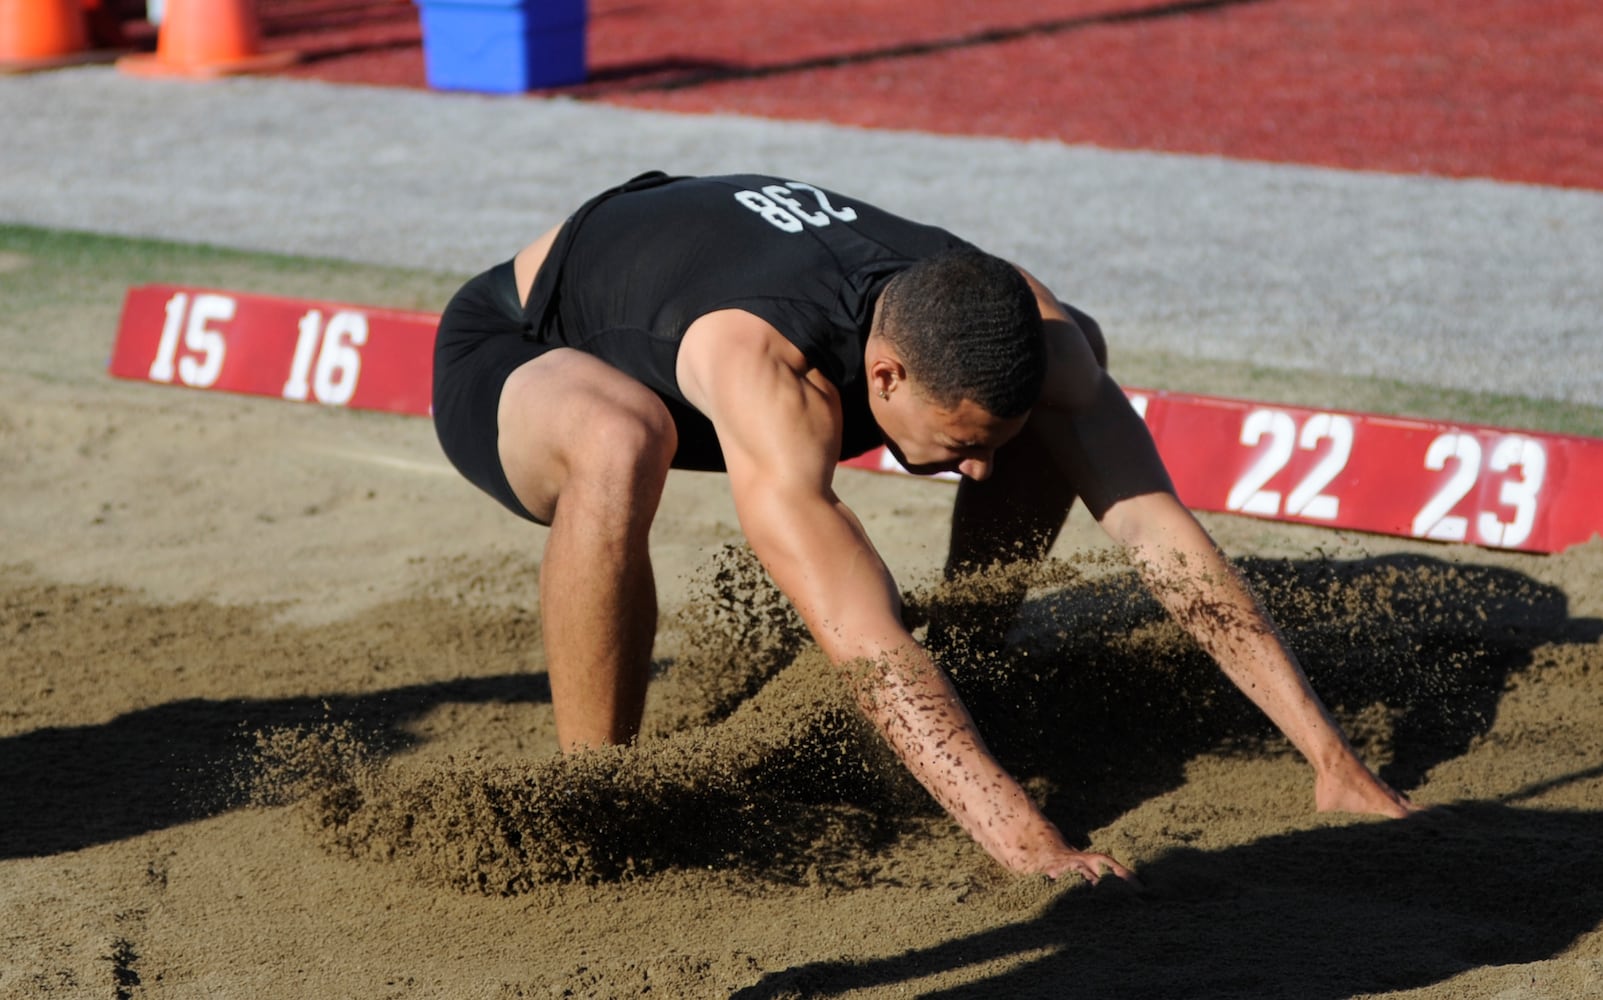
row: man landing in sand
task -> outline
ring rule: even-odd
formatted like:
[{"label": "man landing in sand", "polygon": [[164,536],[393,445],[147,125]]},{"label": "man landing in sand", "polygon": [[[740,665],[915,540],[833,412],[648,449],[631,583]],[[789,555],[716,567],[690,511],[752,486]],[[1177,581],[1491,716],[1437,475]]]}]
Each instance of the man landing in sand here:
[{"label": "man landing in sand", "polygon": [[1128,549],[1150,590],[1313,765],[1316,808],[1402,817],[1414,808],[1357,759],[1254,597],[1175,494],[1144,425],[1108,374],[1100,330],[1029,275],[947,233],[809,184],[761,175],[677,179],[650,173],[597,196],[514,258],[467,283],[444,312],[436,345],[434,415],[442,446],[462,473],[517,514],[550,527],[539,578],[543,631],[559,743],[565,751],[632,740],[640,725],[658,608],[647,537],[670,468],[725,470],[747,541],[901,760],[936,799],[997,861],[1015,872],[1131,877],[1112,857],[1074,849],[988,751],[948,679],[904,625],[897,586],[857,520],[831,490],[836,463],[883,443],[912,473],[960,472],[947,569],[952,576],[1005,559],[1044,557],[1077,495],[1108,534]]}]

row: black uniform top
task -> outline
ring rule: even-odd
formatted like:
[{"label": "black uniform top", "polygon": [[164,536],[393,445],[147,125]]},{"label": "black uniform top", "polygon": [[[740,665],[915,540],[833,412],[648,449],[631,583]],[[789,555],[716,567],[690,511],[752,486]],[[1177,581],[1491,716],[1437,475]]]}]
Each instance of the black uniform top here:
[{"label": "black uniform top", "polygon": [[530,338],[578,349],[602,359],[656,391],[670,407],[681,435],[676,467],[721,469],[724,462],[710,423],[686,403],[676,380],[676,358],[683,335],[694,320],[714,310],[741,308],[773,324],[841,393],[845,421],[842,459],[863,453],[883,440],[869,413],[863,357],[875,300],[890,278],[916,261],[965,243],[942,229],[906,220],[857,200],[799,182],[759,174],[679,179],[651,172],[595,197],[572,215],[557,238],[527,300],[525,323]]}]

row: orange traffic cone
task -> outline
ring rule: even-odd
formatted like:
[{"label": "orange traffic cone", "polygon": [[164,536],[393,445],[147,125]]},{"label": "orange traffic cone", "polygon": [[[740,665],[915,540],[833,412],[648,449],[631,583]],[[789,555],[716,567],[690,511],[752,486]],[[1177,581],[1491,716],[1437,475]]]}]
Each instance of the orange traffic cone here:
[{"label": "orange traffic cone", "polygon": [[260,52],[260,30],[252,0],[166,0],[155,53],[127,56],[117,61],[118,69],[139,76],[183,76],[205,78],[265,71],[281,68],[295,62],[297,54],[290,51]]},{"label": "orange traffic cone", "polygon": [[97,55],[88,51],[88,39],[85,19],[80,0],[0,0],[0,72],[22,72],[60,67],[93,60]]}]

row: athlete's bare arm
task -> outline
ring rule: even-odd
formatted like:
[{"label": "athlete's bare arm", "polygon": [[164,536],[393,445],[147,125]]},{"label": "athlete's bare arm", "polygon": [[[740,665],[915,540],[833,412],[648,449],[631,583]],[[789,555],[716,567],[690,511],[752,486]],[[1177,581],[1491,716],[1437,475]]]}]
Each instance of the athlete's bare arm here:
[{"label": "athlete's bare arm", "polygon": [[902,625],[897,587],[857,520],[834,493],[831,484],[840,449],[841,415],[836,392],[771,325],[745,312],[723,311],[700,318],[687,334],[677,362],[681,390],[717,427],[740,523],[752,548],[832,661],[843,668],[859,703],[907,767],[953,817],[999,862],[1013,871],[1059,875],[1072,871],[1095,882],[1105,871],[1129,878],[1132,874],[1107,856],[1075,851],[988,751],[949,681]]},{"label": "athlete's bare arm", "polygon": [[1056,297],[1027,275],[1036,291],[1048,334],[1052,364],[1043,399],[1031,419],[1041,423],[1058,461],[1103,529],[1128,549],[1147,586],[1220,666],[1229,679],[1272,720],[1315,768],[1315,804],[1321,811],[1347,811],[1402,817],[1416,807],[1378,779],[1358,758],[1308,682],[1298,662],[1258,601],[1194,516],[1177,499],[1149,433],[1121,390],[1100,366],[1088,363],[1089,351]]}]

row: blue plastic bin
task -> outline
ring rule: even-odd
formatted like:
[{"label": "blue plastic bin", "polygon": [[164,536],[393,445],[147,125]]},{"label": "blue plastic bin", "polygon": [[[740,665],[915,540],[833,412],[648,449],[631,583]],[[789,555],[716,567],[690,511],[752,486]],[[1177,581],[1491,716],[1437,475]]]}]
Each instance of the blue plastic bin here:
[{"label": "blue plastic bin", "polygon": [[426,77],[430,88],[498,93],[519,93],[533,89],[579,83],[586,78],[585,39],[587,15],[587,0],[418,0],[423,35]]}]

